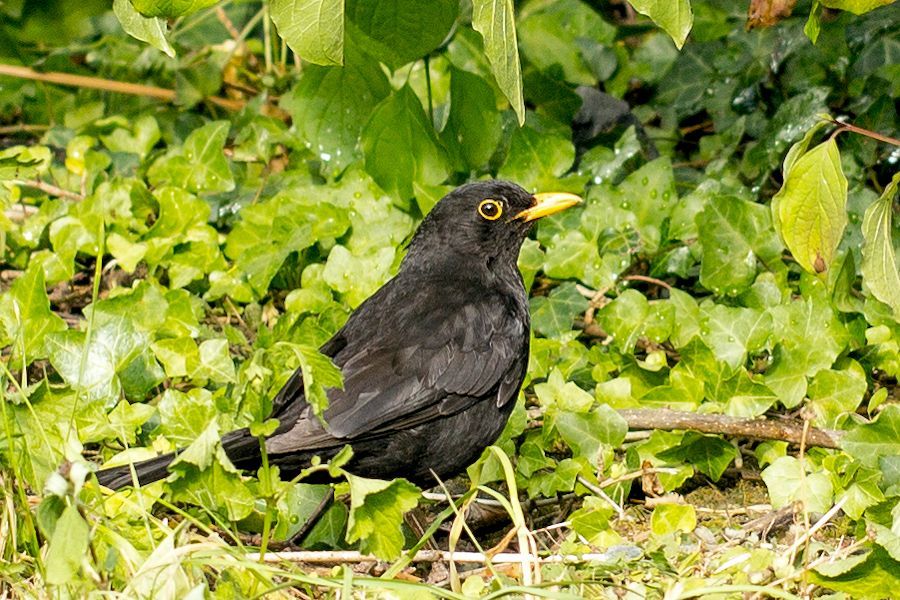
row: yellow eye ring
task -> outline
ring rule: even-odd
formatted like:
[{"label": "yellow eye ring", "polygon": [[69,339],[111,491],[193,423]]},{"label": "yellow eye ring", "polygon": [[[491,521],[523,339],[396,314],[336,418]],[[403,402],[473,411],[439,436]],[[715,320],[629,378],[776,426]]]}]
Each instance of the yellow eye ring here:
[{"label": "yellow eye ring", "polygon": [[484,199],[478,206],[478,212],[481,217],[487,220],[492,221],[499,219],[504,211],[501,203],[493,199]]}]

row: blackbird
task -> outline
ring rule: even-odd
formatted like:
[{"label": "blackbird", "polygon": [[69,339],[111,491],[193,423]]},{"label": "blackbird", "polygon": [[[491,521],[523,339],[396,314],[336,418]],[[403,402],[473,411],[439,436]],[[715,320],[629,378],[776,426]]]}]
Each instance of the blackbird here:
[{"label": "blackbird", "polygon": [[[343,327],[320,349],[343,371],[344,388],[326,390],[329,403],[321,421],[306,400],[299,368],[274,398],[272,415],[280,424],[265,444],[269,463],[279,466],[282,474],[292,478],[309,465],[313,456],[329,459],[348,443],[354,452],[345,469],[360,476],[385,479],[403,477],[421,486],[460,473],[497,439],[505,425],[526,372],[529,353],[529,315],[527,297],[517,265],[518,252],[534,220],[577,204],[581,199],[568,193],[530,194],[517,185],[499,180],[465,184],[441,199],[427,215],[412,238],[398,273],[353,312]],[[239,468],[254,470],[262,464],[259,442],[246,428],[224,435],[221,443],[229,459]],[[141,485],[164,478],[174,453],[133,465]],[[100,484],[114,489],[134,483],[129,465],[98,471]]]}]

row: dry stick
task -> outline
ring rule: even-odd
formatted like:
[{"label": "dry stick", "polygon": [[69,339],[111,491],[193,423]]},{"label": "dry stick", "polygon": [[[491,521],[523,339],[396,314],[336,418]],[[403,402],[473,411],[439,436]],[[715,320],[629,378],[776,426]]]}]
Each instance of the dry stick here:
[{"label": "dry stick", "polygon": [[19,186],[33,188],[43,192],[49,195],[63,198],[75,201],[83,201],[85,197],[81,194],[67,190],[51,184],[38,180],[19,180],[14,179],[4,183]]},{"label": "dry stick", "polygon": [[[496,564],[523,563],[523,561],[535,561],[541,563],[568,563],[607,562],[614,559],[614,556],[606,553],[597,553],[538,556],[528,553],[500,553],[490,556],[486,553],[478,552],[453,552],[438,550],[421,550],[412,557],[412,562],[436,562],[451,561],[459,563],[476,563],[483,564],[489,561]],[[276,563],[284,561],[313,564],[330,564],[376,562],[376,557],[355,551],[295,551],[291,552],[267,552],[261,558],[259,553],[249,553],[242,555],[246,560]]]},{"label": "dry stick", "polygon": [[[0,75],[4,75],[56,84],[155,98],[173,103],[176,99],[176,92],[170,89],[140,84],[130,83],[94,77],[58,72],[39,72],[27,67],[4,64],[0,64]],[[213,104],[229,110],[239,110],[244,107],[244,102],[215,96],[205,98]]]},{"label": "dry stick", "polygon": [[[689,412],[660,409],[625,409],[617,411],[626,419],[629,429],[682,430],[692,430],[704,433],[726,434],[760,440],[777,440],[800,444],[804,439],[804,426],[793,423],[769,419],[747,419],[711,414],[698,414]],[[810,428],[805,437],[805,445],[827,448],[838,449],[842,432]]]}]

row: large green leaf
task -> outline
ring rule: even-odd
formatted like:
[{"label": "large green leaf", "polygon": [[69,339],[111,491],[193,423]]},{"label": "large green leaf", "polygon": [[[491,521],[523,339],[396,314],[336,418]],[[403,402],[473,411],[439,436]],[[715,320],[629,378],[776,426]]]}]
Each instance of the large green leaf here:
[{"label": "large green leaf", "polygon": [[357,147],[362,128],[368,120],[375,105],[389,95],[390,89],[387,79],[376,62],[348,46],[344,67],[325,67],[310,65],[305,67],[298,82],[291,92],[282,99],[281,106],[290,113],[297,133],[308,146],[324,163],[329,164],[340,170],[358,157]]},{"label": "large green leaf", "polygon": [[536,192],[556,189],[558,180],[571,166],[575,157],[575,148],[565,131],[555,123],[534,113],[529,113],[527,123],[513,132],[509,150],[506,160],[499,170],[498,177],[514,181],[529,191]]},{"label": "large green leaf", "polygon": [[886,406],[876,419],[870,423],[859,425],[846,434],[841,443],[842,448],[849,454],[867,466],[877,469],[880,458],[900,456],[900,406],[892,404]]},{"label": "large green leaf", "polygon": [[155,187],[168,184],[184,188],[195,193],[203,192],[212,193],[228,191],[234,188],[235,182],[227,159],[224,153],[224,147],[230,126],[229,121],[214,121],[192,131],[185,140],[182,148],[173,149],[153,163],[148,171],[148,179]]},{"label": "large green leaf", "polygon": [[215,4],[218,0],[129,0],[137,11],[143,15],[150,17],[158,17],[171,18],[178,17],[190,14]]},{"label": "large green leaf", "polygon": [[812,273],[823,273],[831,267],[835,253],[847,223],[846,205],[847,201],[847,180],[843,173],[836,141],[832,138],[800,156],[791,165],[785,164],[784,184],[772,201],[773,219],[783,239],[797,261],[803,268]]},{"label": "large green leaf", "polygon": [[879,300],[891,306],[898,321],[900,321],[900,271],[894,246],[895,230],[892,225],[893,205],[900,182],[900,173],[896,173],[891,181],[885,188],[880,198],[866,210],[862,228],[865,244],[863,248],[863,258],[861,269],[864,283],[872,294]]},{"label": "large green leaf", "polygon": [[450,97],[450,111],[446,125],[441,134],[441,138],[447,148],[452,161],[458,170],[470,171],[478,169],[487,163],[496,148],[501,136],[501,119],[496,107],[494,92],[490,85],[480,77],[472,73],[454,68],[451,72]]},{"label": "large green leaf", "polygon": [[435,49],[444,41],[456,20],[460,4],[455,0],[433,0],[423,3],[416,0],[380,0],[376,2],[365,0],[346,0],[346,11],[348,31],[364,50],[393,69],[425,56]]},{"label": "large green leaf", "polygon": [[831,507],[833,498],[833,486],[831,480],[827,474],[821,471],[808,472],[808,465],[792,456],[783,456],[778,458],[762,472],[761,476],[768,489],[773,508],[780,508],[796,501],[803,502],[805,509],[811,512],[824,513]]},{"label": "large green leaf", "polygon": [[362,134],[362,145],[367,173],[386,191],[404,199],[413,197],[414,184],[429,186],[443,182],[450,172],[447,156],[437,137],[436,133],[419,100],[409,86],[404,86],[376,107]]},{"label": "large green leaf", "polygon": [[56,523],[45,560],[46,578],[47,583],[57,585],[65,584],[77,578],[79,574],[82,561],[86,559],[90,540],[90,528],[75,505],[68,505]]},{"label": "large green leaf", "polygon": [[321,65],[338,65],[343,63],[344,31],[344,0],[269,0],[269,9],[272,20],[278,29],[279,34],[293,51],[307,61]]},{"label": "large green leaf", "polygon": [[509,101],[512,108],[516,114],[520,125],[525,124],[525,111],[521,69],[518,52],[513,0],[473,0],[472,27],[483,36],[484,50],[487,56],[497,83],[501,90]]}]

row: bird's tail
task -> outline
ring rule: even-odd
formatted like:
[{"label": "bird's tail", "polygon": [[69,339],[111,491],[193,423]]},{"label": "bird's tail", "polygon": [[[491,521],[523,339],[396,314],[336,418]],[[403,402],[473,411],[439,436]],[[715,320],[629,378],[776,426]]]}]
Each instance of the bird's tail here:
[{"label": "bird's tail", "polygon": [[[145,485],[167,477],[169,473],[168,466],[175,457],[175,453],[169,453],[133,465],[139,485]],[[98,481],[101,485],[111,489],[116,490],[134,483],[130,464],[102,470],[96,473]]]},{"label": "bird's tail", "polygon": [[[242,469],[252,470],[258,468],[260,460],[259,440],[255,437],[250,435],[248,429],[242,429],[226,434],[222,439],[222,445],[226,453],[235,466]],[[138,483],[143,486],[165,478],[169,475],[168,467],[178,453],[168,453],[133,465],[137,478]],[[96,473],[98,481],[101,485],[114,490],[134,484],[130,464],[102,470]]]}]

